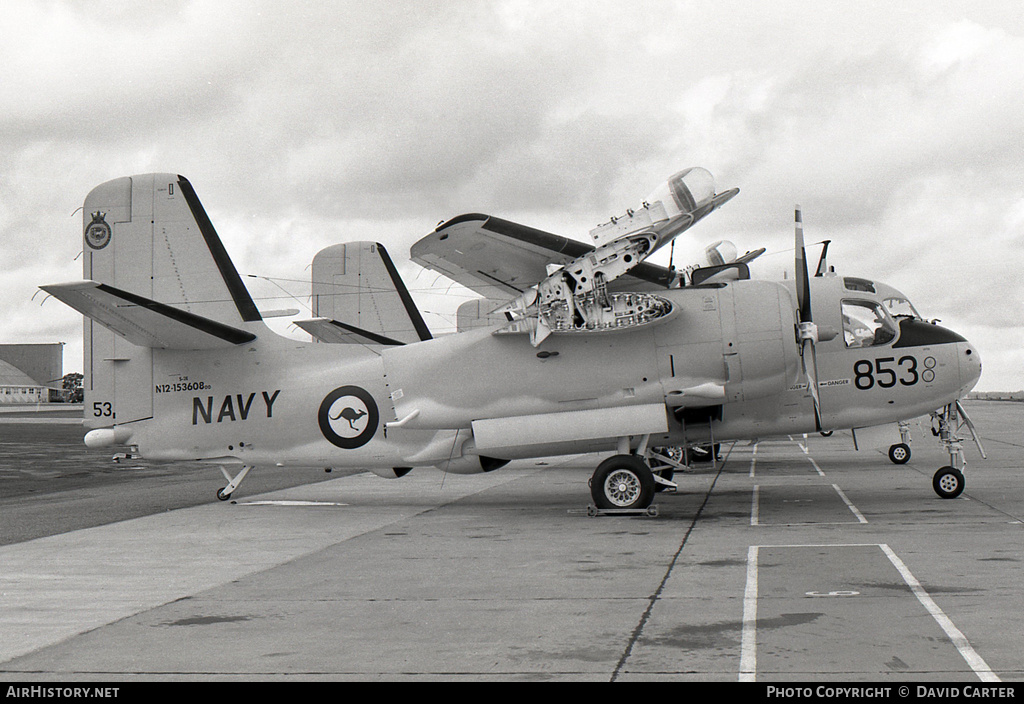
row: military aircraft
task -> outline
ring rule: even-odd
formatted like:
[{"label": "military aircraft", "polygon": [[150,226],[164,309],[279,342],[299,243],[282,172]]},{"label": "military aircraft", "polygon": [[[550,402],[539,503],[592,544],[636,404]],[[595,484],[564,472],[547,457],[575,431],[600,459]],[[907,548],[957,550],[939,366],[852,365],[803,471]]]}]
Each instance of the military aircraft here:
[{"label": "military aircraft", "polygon": [[[638,207],[591,230],[592,245],[477,213],[445,221],[412,247],[412,259],[478,291],[485,298],[460,315],[460,332],[431,336],[383,245],[356,242],[325,250],[313,273],[314,318],[298,324],[315,338],[309,342],[282,337],[267,327],[188,179],[170,173],[117,178],[93,189],[84,201],[84,280],[40,287],[85,315],[85,443],[92,447],[125,446],[131,454],[154,460],[197,460],[219,465],[228,483],[216,495],[227,500],[253,467],[357,468],[395,479],[421,465],[456,473],[492,472],[514,459],[587,452],[615,452],[597,466],[589,485],[598,510],[644,510],[659,488],[672,487],[670,449],[787,434],[879,425],[946,409],[941,432],[952,462],[934,475],[939,496],[956,497],[964,488],[962,451],[953,412],[980,376],[980,356],[962,336],[912,314],[892,316],[883,301],[906,296],[880,282],[822,272],[809,278],[798,209],[794,281],[751,280],[748,265],[763,249],[738,257],[728,242],[709,246],[707,265],[675,269],[644,260],[736,195],[738,188],[716,194],[712,174],[695,167],[675,174]],[[332,295],[340,284],[361,295],[345,299]]]}]

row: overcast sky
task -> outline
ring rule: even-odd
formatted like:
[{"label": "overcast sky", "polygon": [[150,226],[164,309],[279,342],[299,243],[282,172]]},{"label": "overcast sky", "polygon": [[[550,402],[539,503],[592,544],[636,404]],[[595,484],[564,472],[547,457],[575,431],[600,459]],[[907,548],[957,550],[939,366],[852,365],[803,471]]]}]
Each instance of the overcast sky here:
[{"label": "overcast sky", "polygon": [[986,365],[978,390],[1024,390],[1024,2],[998,2],[758,2],[637,0],[377,1],[272,2],[213,0],[111,1],[5,0],[0,9],[6,31],[0,52],[0,245],[3,258],[0,342],[65,342],[65,371],[81,370],[81,316],[37,291],[37,285],[81,279],[81,203],[91,187],[115,177],[154,171],[181,173],[191,180],[242,275],[262,308],[308,306],[308,265],[316,251],[333,243],[370,239],[387,246],[435,331],[452,330],[459,292],[448,302],[428,291],[448,291],[448,282],[407,262],[409,246],[443,220],[465,212],[483,212],[584,240],[592,227],[638,203],[675,170],[700,165],[714,173],[719,191],[739,186],[741,195],[689,232],[693,249],[725,237],[744,250],[765,246],[769,252],[752,266],[755,278],[776,278],[792,261],[792,209],[802,205],[807,241],[833,240],[828,259],[840,273],[881,279],[905,292],[925,317],[940,319],[976,344]]}]

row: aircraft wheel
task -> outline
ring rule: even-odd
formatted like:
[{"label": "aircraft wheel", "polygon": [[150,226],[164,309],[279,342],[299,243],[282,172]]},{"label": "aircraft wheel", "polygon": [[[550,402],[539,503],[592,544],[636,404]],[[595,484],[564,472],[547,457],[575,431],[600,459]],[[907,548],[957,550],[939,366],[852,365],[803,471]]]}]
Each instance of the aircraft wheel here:
[{"label": "aircraft wheel", "polygon": [[819,434],[823,437],[830,437],[832,436],[834,431],[830,430],[828,431],[819,431]]},{"label": "aircraft wheel", "polygon": [[716,457],[719,445],[699,445],[689,448],[689,459],[695,462],[712,462]]},{"label": "aircraft wheel", "polygon": [[889,446],[888,454],[889,458],[892,463],[899,465],[907,463],[911,457],[911,452],[909,446],[904,443],[900,443]]},{"label": "aircraft wheel", "polygon": [[222,501],[226,501],[231,498],[231,493],[225,493],[226,486],[225,488],[219,489],[216,494],[218,499]]},{"label": "aircraft wheel", "polygon": [[963,474],[958,470],[950,465],[939,469],[935,474],[933,478],[933,487],[938,496],[945,499],[952,499],[958,497],[963,491],[965,487],[965,480]]},{"label": "aircraft wheel", "polygon": [[656,448],[665,456],[676,462],[685,463],[685,452],[684,448],[677,446],[670,446],[668,447]]},{"label": "aircraft wheel", "polygon": [[592,498],[599,509],[645,509],[652,503],[655,492],[655,484],[651,470],[642,459],[629,455],[616,455],[602,462],[595,471],[590,482]]}]

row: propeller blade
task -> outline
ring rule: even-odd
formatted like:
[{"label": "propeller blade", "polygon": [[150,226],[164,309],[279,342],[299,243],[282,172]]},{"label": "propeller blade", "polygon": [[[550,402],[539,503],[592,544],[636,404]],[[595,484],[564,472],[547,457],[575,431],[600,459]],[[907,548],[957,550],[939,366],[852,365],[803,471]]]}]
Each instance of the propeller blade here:
[{"label": "propeller blade", "polygon": [[[815,344],[813,340],[805,339],[801,351],[801,359],[803,367],[804,376],[807,382],[809,394],[813,403],[816,425],[816,430],[820,432],[823,429],[821,419],[821,407],[818,384],[818,376],[816,364],[816,357]],[[808,343],[810,346],[810,355],[806,354],[806,350]],[[810,358],[810,364],[808,364],[808,355]]]},{"label": "propeller blade", "polygon": [[817,328],[812,319],[809,278],[803,232],[802,214],[799,204],[795,209],[795,273],[799,323],[801,361],[808,391],[813,403],[817,431],[822,431],[821,418],[821,406],[817,380],[816,345],[818,334]]},{"label": "propeller blade", "polygon": [[795,270],[797,301],[799,310],[800,322],[811,322],[812,318],[809,288],[809,279],[803,233],[801,206],[797,205],[795,211]]}]

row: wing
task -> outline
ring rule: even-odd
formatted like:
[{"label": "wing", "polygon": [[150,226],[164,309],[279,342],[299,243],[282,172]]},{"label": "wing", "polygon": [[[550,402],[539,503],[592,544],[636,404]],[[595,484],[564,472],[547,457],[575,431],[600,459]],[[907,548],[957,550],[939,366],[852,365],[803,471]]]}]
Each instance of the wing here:
[{"label": "wing", "polygon": [[[509,221],[482,214],[465,214],[445,222],[433,232],[416,242],[411,249],[411,259],[422,266],[438,272],[489,299],[504,301],[519,295],[547,277],[549,265],[565,265],[594,250],[591,245]],[[616,288],[639,290],[668,287],[674,279],[674,271],[643,261],[628,272]]]},{"label": "wing", "polygon": [[545,232],[480,214],[464,215],[444,224],[412,246],[412,260],[442,273],[492,301],[513,296],[507,304],[494,311],[505,314],[511,325],[494,334],[528,332],[534,348],[553,332],[580,333],[620,331],[632,327],[657,323],[673,313],[671,302],[636,284],[652,284],[657,288],[670,288],[681,280],[676,271],[648,263],[644,259],[738,194],[738,188],[716,194],[713,177],[705,168],[693,167],[674,174],[637,208],[591,231],[594,247]]}]

